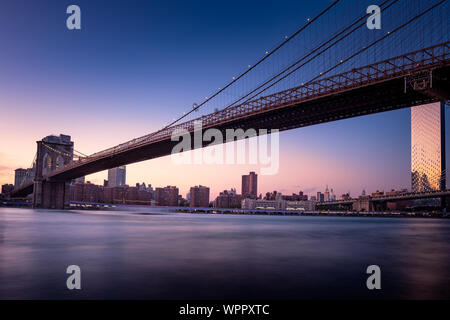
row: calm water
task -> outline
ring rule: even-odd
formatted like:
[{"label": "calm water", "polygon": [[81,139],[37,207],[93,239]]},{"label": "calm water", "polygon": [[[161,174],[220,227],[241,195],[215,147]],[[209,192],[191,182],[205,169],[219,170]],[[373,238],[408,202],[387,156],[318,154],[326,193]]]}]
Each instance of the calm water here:
[{"label": "calm water", "polygon": [[[142,208],[128,211],[72,211],[68,212],[24,209],[0,208],[0,299],[102,298],[172,299],[271,298],[279,299],[318,298],[450,298],[450,220],[373,218],[203,215],[180,214]],[[381,268],[381,290],[369,291],[366,287],[366,266],[377,263]],[[69,291],[66,287],[66,267],[73,264],[80,266],[82,290]]]}]

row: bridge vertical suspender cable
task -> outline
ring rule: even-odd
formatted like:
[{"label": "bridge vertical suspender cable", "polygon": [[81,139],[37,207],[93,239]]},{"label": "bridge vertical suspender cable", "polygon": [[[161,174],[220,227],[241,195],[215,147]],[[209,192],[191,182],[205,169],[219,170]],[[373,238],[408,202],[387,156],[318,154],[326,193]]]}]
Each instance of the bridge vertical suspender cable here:
[{"label": "bridge vertical suspender cable", "polygon": [[333,3],[332,3],[313,18],[308,20],[308,22],[297,30],[297,31],[287,38],[280,44],[272,50],[264,55],[264,57],[259,60],[249,68],[238,76],[233,78],[234,79],[225,86],[217,91],[210,97],[200,104],[194,109],[187,112],[175,120],[171,122],[159,130],[155,131],[152,135],[156,134],[172,126],[189,115],[196,110],[200,108],[207,102],[211,101],[215,97],[224,91],[232,85],[238,81],[272,55],[287,43],[316,21],[338,3],[341,0],[333,0]]},{"label": "bridge vertical suspender cable", "polygon": [[[357,24],[366,18],[365,14],[358,19],[350,25],[346,27],[338,33],[331,38],[327,40],[306,55],[302,57],[292,64],[284,69],[274,76],[265,82],[242,97],[227,106],[223,110],[230,108],[238,103],[250,95],[263,87],[280,76],[284,73],[288,71],[296,65],[313,54],[320,49]],[[316,58],[342,40],[349,36],[359,28],[360,26],[365,24],[365,22],[361,23],[363,24],[358,25],[351,31],[337,40],[308,60],[295,69],[280,80],[280,81],[299,69]],[[385,8],[381,8],[381,11],[386,10],[394,4],[400,0],[395,0],[389,4]],[[252,99],[267,89],[271,87],[271,86],[248,99],[243,103],[245,103]],[[380,5],[382,6],[391,0],[386,0]],[[273,85],[279,82],[277,80]]]},{"label": "bridge vertical suspender cable", "polygon": [[[347,58],[343,59],[333,66],[314,77],[304,84],[304,86],[320,78],[331,71],[335,69],[342,64],[348,61],[362,53],[388,37],[424,15],[445,2],[447,0],[441,0],[430,7],[396,28],[392,31],[389,32],[380,38],[374,41],[367,46],[364,47],[358,51]],[[299,66],[287,74],[259,92],[246,100],[242,103],[247,103],[256,97],[260,94],[273,86],[290,75],[294,72],[298,70],[301,66]]]}]

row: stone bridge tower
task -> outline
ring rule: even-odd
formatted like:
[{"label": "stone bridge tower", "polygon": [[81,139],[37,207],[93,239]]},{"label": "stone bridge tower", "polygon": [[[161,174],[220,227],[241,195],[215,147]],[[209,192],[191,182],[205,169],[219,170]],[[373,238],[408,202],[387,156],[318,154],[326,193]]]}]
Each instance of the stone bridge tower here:
[{"label": "stone bridge tower", "polygon": [[34,183],[33,204],[33,208],[63,209],[69,206],[70,196],[70,181],[61,181],[51,178],[47,178],[48,174],[57,169],[72,162],[73,158],[73,148],[74,144],[71,140],[70,136],[62,134],[58,136],[48,136],[37,142],[36,169]]}]

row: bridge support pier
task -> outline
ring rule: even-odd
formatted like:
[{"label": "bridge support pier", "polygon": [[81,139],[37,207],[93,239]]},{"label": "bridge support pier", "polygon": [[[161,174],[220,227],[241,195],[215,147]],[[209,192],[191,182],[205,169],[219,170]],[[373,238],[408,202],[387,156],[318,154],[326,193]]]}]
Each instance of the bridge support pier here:
[{"label": "bridge support pier", "polygon": [[450,212],[450,197],[444,196],[440,198],[441,202],[441,206],[442,212]]},{"label": "bridge support pier", "polygon": [[35,181],[34,185],[33,204],[33,208],[58,209],[65,209],[69,207],[70,203],[70,183],[65,181]]},{"label": "bridge support pier", "polygon": [[69,207],[70,203],[70,179],[69,181],[46,177],[51,172],[66,165],[72,161],[73,157],[73,143],[68,135],[60,135],[59,137],[55,136],[48,136],[37,142],[36,169],[34,182],[33,205],[34,208],[54,209],[64,209]]}]

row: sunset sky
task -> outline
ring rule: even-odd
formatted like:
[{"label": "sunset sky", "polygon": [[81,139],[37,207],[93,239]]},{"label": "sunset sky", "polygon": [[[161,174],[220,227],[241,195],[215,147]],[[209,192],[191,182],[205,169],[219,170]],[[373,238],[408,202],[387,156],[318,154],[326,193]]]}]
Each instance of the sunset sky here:
[{"label": "sunset sky", "polygon": [[[329,4],[328,0],[306,1],[286,1],[285,7],[278,2],[229,1],[225,4],[208,1],[135,1],[128,7],[123,6],[124,1],[30,1],[19,0],[0,3],[0,184],[13,183],[15,168],[30,166],[36,151],[36,142],[49,134],[70,134],[77,150],[89,154],[156,130],[179,114],[190,109],[192,103],[229,81],[231,72],[242,70],[242,65],[253,63],[267,47],[272,47],[287,33],[294,31],[306,17],[312,16]],[[283,132],[280,136],[280,169],[277,175],[259,177],[258,193],[276,190],[286,194],[302,190],[310,194],[324,190],[326,185],[334,189],[337,195],[350,191],[353,196],[359,195],[364,187],[368,192],[397,188],[410,188],[410,109],[394,111]],[[222,190],[236,187],[240,193],[241,175],[253,171],[259,172],[258,166],[242,165],[173,165],[169,156],[127,166],[127,183],[132,186],[137,182],[151,183],[153,187],[176,185],[184,197],[191,185],[210,185],[212,198]],[[82,31],[68,31],[65,25],[66,7],[77,3],[82,9]],[[91,182],[101,184],[107,176],[106,171],[87,177]]]}]

